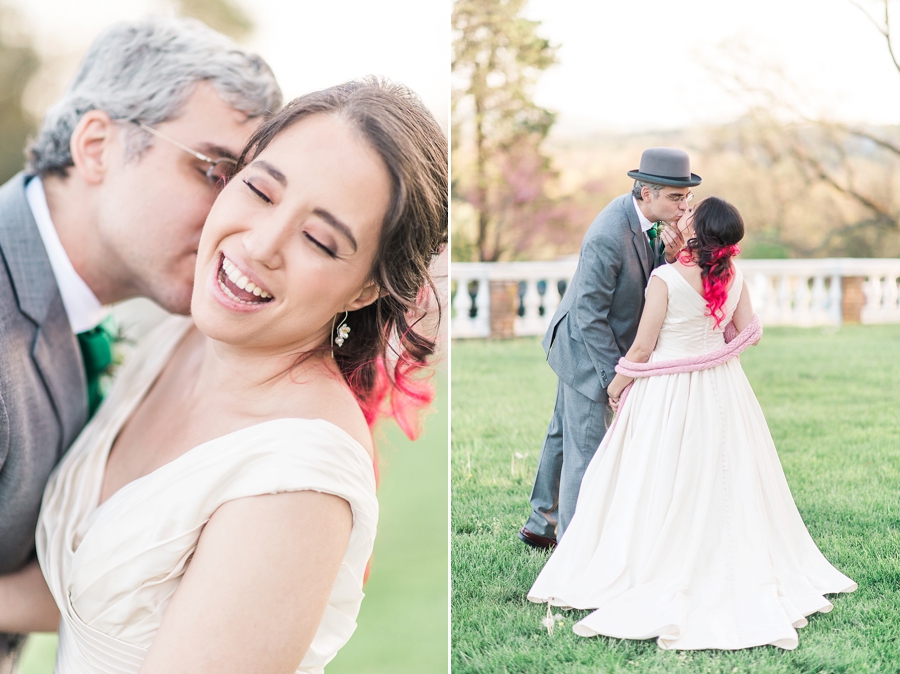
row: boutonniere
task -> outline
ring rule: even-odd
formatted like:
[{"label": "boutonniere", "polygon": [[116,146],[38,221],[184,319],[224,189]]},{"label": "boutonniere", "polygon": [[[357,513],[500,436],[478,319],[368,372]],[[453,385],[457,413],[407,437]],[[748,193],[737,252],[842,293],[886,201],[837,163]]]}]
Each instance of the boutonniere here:
[{"label": "boutonniere", "polygon": [[667,225],[664,221],[656,221],[647,232],[651,245],[655,250],[657,241],[660,241],[660,251],[663,247],[660,235]]},{"label": "boutonniere", "polygon": [[136,344],[134,340],[127,338],[119,328],[111,315],[101,324],[108,335],[111,359],[99,376],[99,386],[102,396],[105,397],[111,385],[116,372]]},{"label": "boutonniere", "polygon": [[127,321],[124,327],[117,322],[115,316],[111,314],[101,324],[108,337],[111,359],[100,375],[101,386],[105,394],[116,375],[120,366],[130,357],[138,345],[139,337],[135,337],[133,330],[134,326]]}]

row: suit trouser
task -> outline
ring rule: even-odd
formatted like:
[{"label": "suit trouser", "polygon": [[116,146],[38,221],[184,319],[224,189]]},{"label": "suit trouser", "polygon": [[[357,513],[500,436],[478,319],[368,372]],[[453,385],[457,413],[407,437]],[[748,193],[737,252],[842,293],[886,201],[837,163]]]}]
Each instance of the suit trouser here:
[{"label": "suit trouser", "polygon": [[560,380],[558,386],[555,407],[541,452],[530,501],[533,511],[525,527],[536,534],[560,539],[574,514],[581,482],[586,469],[602,440],[613,415],[605,397],[599,402],[588,398]]}]

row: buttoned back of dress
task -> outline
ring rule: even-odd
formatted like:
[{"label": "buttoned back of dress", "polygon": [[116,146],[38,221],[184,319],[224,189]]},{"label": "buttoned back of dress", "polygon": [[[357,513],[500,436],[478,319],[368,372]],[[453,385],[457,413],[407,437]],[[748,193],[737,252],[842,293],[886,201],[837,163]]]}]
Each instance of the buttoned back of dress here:
[{"label": "buttoned back of dress", "polygon": [[724,329],[731,320],[740,297],[744,282],[740,270],[734,265],[734,279],[727,293],[727,299],[722,308],[724,316],[717,328],[713,317],[709,316],[706,300],[673,265],[664,265],[653,270],[652,276],[659,276],[667,284],[669,300],[665,318],[661,328],[655,350],[650,358],[651,362],[701,355],[721,349],[725,345]]}]

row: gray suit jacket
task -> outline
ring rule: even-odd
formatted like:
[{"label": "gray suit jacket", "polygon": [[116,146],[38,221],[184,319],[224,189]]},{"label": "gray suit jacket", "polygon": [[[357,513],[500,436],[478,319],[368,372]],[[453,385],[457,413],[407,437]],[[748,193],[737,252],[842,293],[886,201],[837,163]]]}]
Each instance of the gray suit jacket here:
[{"label": "gray suit jacket", "polygon": [[665,262],[663,254],[654,255],[646,234],[641,231],[630,193],[616,198],[597,216],[588,229],[583,240],[576,270],[553,318],[542,343],[551,367],[560,379],[586,397],[599,402],[607,400],[606,389],[615,374],[615,365],[633,344],[644,303],[644,292],[652,269]]},{"label": "gray suit jacket", "polygon": [[0,573],[11,572],[27,562],[33,551],[35,529],[44,487],[52,469],[86,423],[88,410],[85,376],[80,349],[70,327],[47,255],[24,193],[28,177],[20,173],[0,188]]}]

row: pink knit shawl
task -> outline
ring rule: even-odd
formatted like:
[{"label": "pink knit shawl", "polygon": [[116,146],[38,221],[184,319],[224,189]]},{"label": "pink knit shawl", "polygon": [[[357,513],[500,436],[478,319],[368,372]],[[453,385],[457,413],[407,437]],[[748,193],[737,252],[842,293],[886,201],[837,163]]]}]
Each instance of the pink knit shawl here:
[{"label": "pink knit shawl", "polygon": [[[762,326],[758,316],[756,313],[742,332],[738,333],[732,322],[726,326],[725,333],[726,345],[719,350],[698,356],[662,361],[642,363],[634,362],[621,358],[615,369],[620,374],[636,378],[660,375],[685,373],[705,370],[721,365],[737,356],[762,336]],[[622,391],[619,404],[619,411],[624,410],[624,405],[633,382]],[[610,429],[614,426],[619,417],[618,413]]]}]

